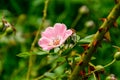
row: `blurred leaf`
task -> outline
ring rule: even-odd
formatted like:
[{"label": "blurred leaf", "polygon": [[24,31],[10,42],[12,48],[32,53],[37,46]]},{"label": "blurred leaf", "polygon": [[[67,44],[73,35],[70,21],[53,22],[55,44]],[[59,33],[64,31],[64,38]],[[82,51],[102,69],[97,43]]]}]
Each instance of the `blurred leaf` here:
[{"label": "blurred leaf", "polygon": [[97,57],[92,56],[91,60],[95,60],[96,58]]},{"label": "blurred leaf", "polygon": [[57,62],[61,62],[65,61],[65,57],[59,57],[57,60]]},{"label": "blurred leaf", "polygon": [[55,78],[56,76],[56,74],[54,73],[46,72],[44,75],[47,77],[51,78]]},{"label": "blurred leaf", "polygon": [[46,51],[37,51],[39,52],[34,52],[34,54],[39,55],[46,55],[50,54]]},{"label": "blurred leaf", "polygon": [[93,40],[94,34],[93,34],[91,35],[90,35],[80,40],[79,43],[89,43]]},{"label": "blurred leaf", "polygon": [[31,55],[30,52],[21,52],[23,53],[20,53],[16,56],[23,57],[27,57]]}]

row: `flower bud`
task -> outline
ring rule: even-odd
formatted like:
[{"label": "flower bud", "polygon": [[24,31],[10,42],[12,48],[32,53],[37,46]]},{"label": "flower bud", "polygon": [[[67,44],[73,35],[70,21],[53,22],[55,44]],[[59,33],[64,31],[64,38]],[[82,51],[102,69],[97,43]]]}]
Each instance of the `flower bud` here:
[{"label": "flower bud", "polygon": [[7,34],[8,35],[12,34],[13,33],[13,29],[10,25],[9,27],[7,27],[5,31]]},{"label": "flower bud", "polygon": [[109,74],[111,75],[107,76],[105,80],[117,80],[117,79],[114,74]]},{"label": "flower bud", "polygon": [[98,65],[94,68],[99,71],[104,71],[104,67],[102,65]]},{"label": "flower bud", "polygon": [[0,22],[0,33],[3,29],[3,27],[4,27],[2,22]]},{"label": "flower bud", "polygon": [[95,26],[95,24],[91,19],[89,22],[88,20],[85,24],[85,25],[87,28],[91,28]]},{"label": "flower bud", "polygon": [[114,59],[119,60],[120,60],[120,52],[116,52],[114,55]]},{"label": "flower bud", "polygon": [[87,14],[89,11],[88,7],[84,5],[83,6],[79,8],[79,13],[83,14]]}]

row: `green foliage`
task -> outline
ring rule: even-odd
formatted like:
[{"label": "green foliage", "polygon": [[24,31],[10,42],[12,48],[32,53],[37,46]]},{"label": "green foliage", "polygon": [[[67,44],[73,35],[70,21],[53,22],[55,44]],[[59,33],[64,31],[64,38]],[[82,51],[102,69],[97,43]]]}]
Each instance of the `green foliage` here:
[{"label": "green foliage", "polygon": [[89,43],[93,40],[94,34],[87,36],[84,38],[80,40],[79,39],[79,43]]},{"label": "green foliage", "polygon": [[[2,20],[0,20],[0,76],[0,80],[25,80],[28,68],[28,57],[32,55],[34,56],[33,58],[33,62],[31,76],[31,80],[39,77],[40,76],[44,75],[44,76],[41,80],[67,80],[68,74],[69,76],[72,69],[73,69],[76,64],[72,63],[77,62],[81,59],[81,55],[84,50],[81,46],[81,44],[85,43],[89,43],[93,40],[94,35],[98,28],[102,23],[99,19],[107,16],[108,14],[111,10],[114,4],[113,0],[51,0],[48,4],[47,17],[45,21],[42,32],[46,27],[54,25],[56,22],[59,23],[64,23],[69,28],[71,28],[72,23],[73,23],[79,13],[79,9],[84,5],[88,7],[89,11],[87,14],[82,14],[78,21],[76,25],[74,25],[75,32],[76,34],[69,39],[73,39],[70,42],[72,46],[67,47],[60,47],[50,51],[44,51],[40,49],[39,48],[38,44],[36,44],[34,49],[32,52],[30,51],[31,45],[35,37],[37,31],[42,22],[44,3],[45,0],[6,0],[8,1],[1,0],[0,3],[0,19],[4,16],[7,21],[11,24],[14,25],[15,30],[16,28],[16,33],[12,35],[7,36],[3,34],[3,25]],[[92,63],[96,65],[101,64],[99,65],[104,65],[110,62],[113,59],[114,53],[118,50],[111,46],[114,45],[120,46],[120,29],[119,27],[120,19],[117,20],[118,24],[118,28],[111,28],[110,30],[111,42],[106,42],[108,41],[103,40],[103,42],[96,52],[95,53],[94,57],[91,58]],[[107,72],[102,75],[101,74],[101,79],[105,80],[107,74],[115,74],[118,79],[120,79],[119,70],[120,63],[118,62],[113,65],[109,66],[110,67],[106,70]],[[92,20],[94,22],[94,26],[87,27],[85,23]],[[95,75],[91,75],[88,80],[93,80]],[[76,45],[74,45],[75,42]],[[70,65],[72,64],[73,66]]]}]

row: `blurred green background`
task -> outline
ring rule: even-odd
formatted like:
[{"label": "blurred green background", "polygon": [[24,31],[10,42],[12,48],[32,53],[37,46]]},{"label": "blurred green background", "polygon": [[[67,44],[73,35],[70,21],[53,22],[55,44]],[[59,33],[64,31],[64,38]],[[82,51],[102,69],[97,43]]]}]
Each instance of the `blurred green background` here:
[{"label": "blurred green background", "polygon": [[[26,74],[28,67],[28,57],[22,58],[15,55],[20,54],[18,53],[29,51],[30,49],[31,44],[35,36],[35,34],[39,27],[41,23],[43,14],[44,2],[46,0],[0,0],[0,17],[1,19],[4,15],[6,20],[13,24],[16,29],[16,34],[6,36],[0,39],[0,80],[25,80]],[[102,23],[102,21],[100,21],[100,18],[104,18],[107,17],[107,16],[114,6],[115,5],[114,0],[50,0],[48,6],[47,15],[44,27],[52,26],[56,23],[64,23],[69,28],[71,28],[71,26],[75,20],[78,14],[79,15],[80,13],[81,17],[80,18],[74,27],[78,35],[82,38],[89,35],[94,34],[98,29]],[[112,61],[114,53],[118,50],[113,47],[113,45],[120,46],[120,27],[116,28],[112,27],[110,30],[111,42],[103,41],[102,46],[101,48],[100,46],[94,56],[96,57],[96,60],[91,61],[96,65],[100,64],[104,65]],[[112,65],[108,67],[103,75],[101,75],[102,79],[103,80],[110,74],[115,74],[115,75],[118,79],[119,80],[120,78],[120,74],[119,76],[120,70],[120,62],[118,61]],[[39,75],[44,73],[46,70],[50,68],[50,65],[40,69],[36,70],[36,68],[42,62],[44,56],[37,56],[33,67],[32,73],[32,77],[34,77],[39,76]],[[80,10],[80,9],[83,5],[87,6],[88,10],[89,9],[87,13],[81,15]],[[117,20],[119,27],[120,21],[120,19]],[[37,43],[35,47],[38,47]],[[46,80],[48,79],[44,79],[42,80]],[[67,79],[63,79],[61,80],[65,80]]]}]

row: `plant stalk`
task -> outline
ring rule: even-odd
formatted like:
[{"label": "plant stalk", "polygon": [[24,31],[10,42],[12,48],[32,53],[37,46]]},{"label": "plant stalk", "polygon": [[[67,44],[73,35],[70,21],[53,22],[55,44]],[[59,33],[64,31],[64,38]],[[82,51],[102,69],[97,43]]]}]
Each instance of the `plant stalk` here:
[{"label": "plant stalk", "polygon": [[110,13],[106,19],[100,27],[98,31],[96,33],[93,39],[89,45],[87,50],[85,50],[83,54],[86,56],[83,56],[82,62],[81,60],[78,65],[77,64],[69,78],[69,80],[81,80],[82,78],[83,77],[79,74],[80,72],[81,71],[87,66],[91,59],[91,58],[96,50],[97,48],[100,44],[103,39],[106,32],[108,32],[109,28],[116,22],[116,20],[120,15],[120,0],[119,1],[116,5],[115,5]]}]

